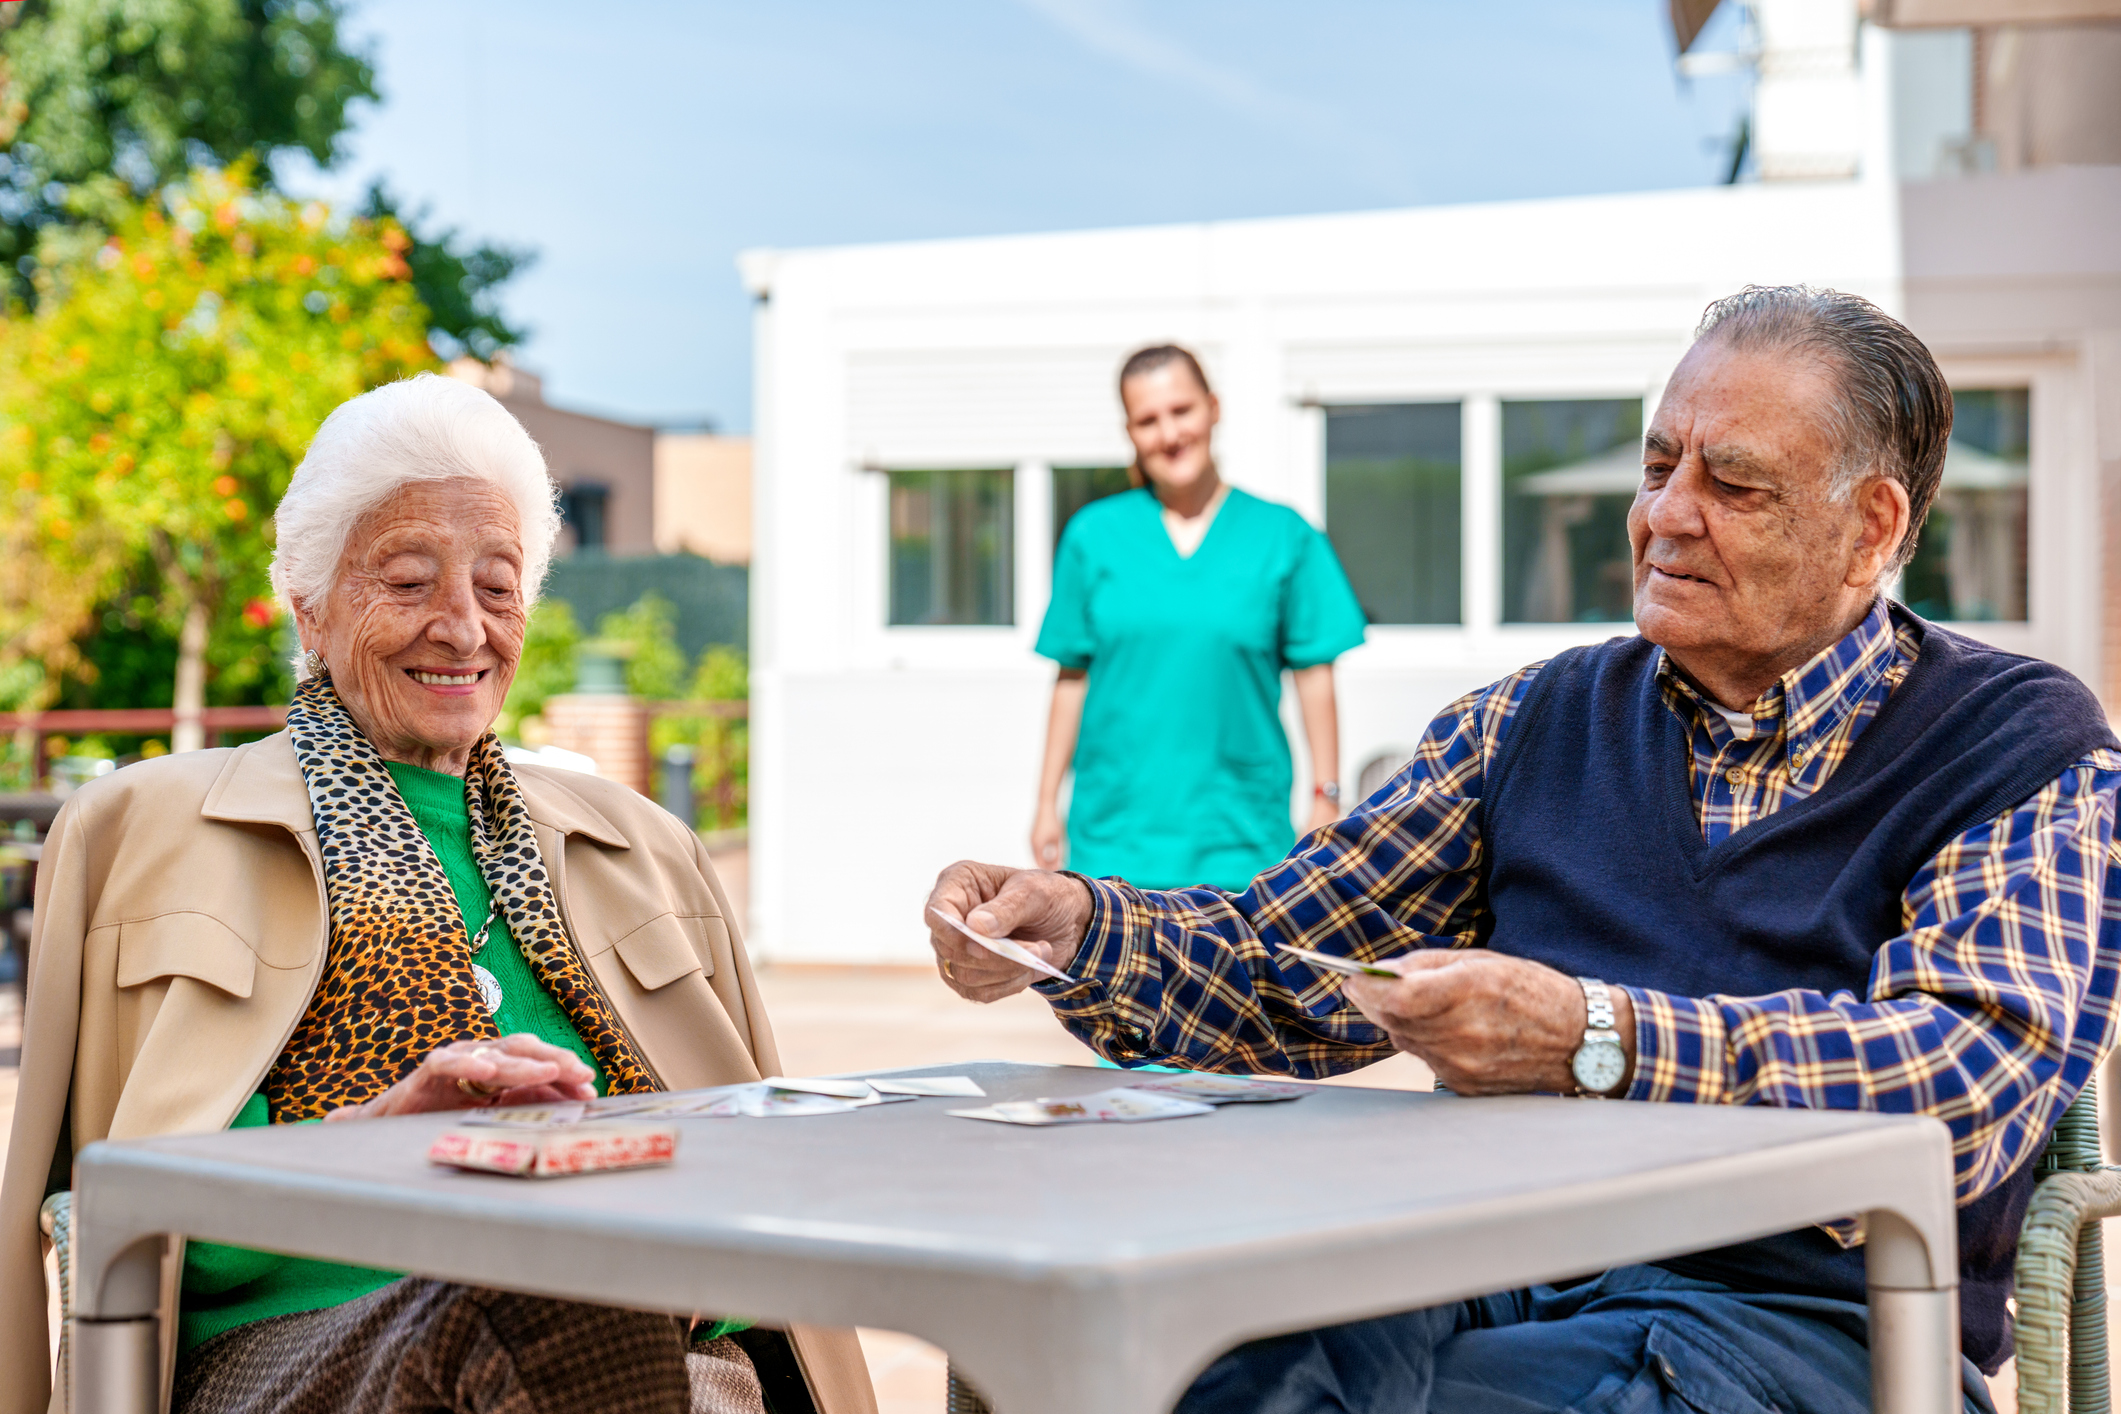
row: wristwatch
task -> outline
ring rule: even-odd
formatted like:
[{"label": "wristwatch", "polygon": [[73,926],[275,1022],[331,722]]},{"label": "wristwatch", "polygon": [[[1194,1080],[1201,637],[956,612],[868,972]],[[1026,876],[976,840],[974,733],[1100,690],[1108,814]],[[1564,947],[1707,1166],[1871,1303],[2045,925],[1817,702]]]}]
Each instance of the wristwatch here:
[{"label": "wristwatch", "polygon": [[1603,981],[1579,976],[1587,1007],[1587,1025],[1582,1042],[1571,1059],[1571,1071],[1582,1095],[1605,1096],[1618,1087],[1626,1075],[1627,1059],[1615,1023],[1615,1016],[1610,989]]},{"label": "wristwatch", "polygon": [[1342,794],[1340,784],[1336,782],[1323,782],[1315,784],[1314,794],[1336,805],[1340,803]]}]

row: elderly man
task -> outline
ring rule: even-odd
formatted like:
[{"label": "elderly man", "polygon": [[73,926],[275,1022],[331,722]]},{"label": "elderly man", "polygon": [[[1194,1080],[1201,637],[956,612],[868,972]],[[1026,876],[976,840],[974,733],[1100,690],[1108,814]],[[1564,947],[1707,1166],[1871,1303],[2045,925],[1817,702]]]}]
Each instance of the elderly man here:
[{"label": "elderly man", "polygon": [[[938,928],[932,941],[951,986],[981,1002],[1036,984],[1069,1027],[1113,1060],[1304,1076],[1344,1072],[1404,1049],[1460,1093],[1556,1092],[1694,1104],[1742,1103],[1929,1114],[1951,1127],[1957,1166],[1967,1403],[1986,1409],[1983,1381],[2011,1351],[2006,1299],[2034,1156],[2112,1039],[2121,925],[2121,865],[2113,841],[2121,752],[2095,699],[2066,672],[1941,631],[1883,597],[1937,492],[1952,416],[1949,388],[1912,333],[1860,298],[1800,288],[1752,288],[1711,306],[1644,439],[1644,479],[1629,518],[1639,636],[1569,651],[1464,697],[1434,721],[1408,767],[1343,821],[1313,835],[1243,892],[1144,892],[1119,882],[961,862],[942,873],[931,902],[979,929],[1023,939],[1082,983],[1047,982]],[[1489,1414],[1530,1410],[1859,1411],[1869,1404],[1861,1233],[1841,1225],[1243,1347],[1210,1366],[1181,1409]],[[1336,981],[1276,951],[1285,942],[1361,960],[1395,959],[1401,978]]]}]

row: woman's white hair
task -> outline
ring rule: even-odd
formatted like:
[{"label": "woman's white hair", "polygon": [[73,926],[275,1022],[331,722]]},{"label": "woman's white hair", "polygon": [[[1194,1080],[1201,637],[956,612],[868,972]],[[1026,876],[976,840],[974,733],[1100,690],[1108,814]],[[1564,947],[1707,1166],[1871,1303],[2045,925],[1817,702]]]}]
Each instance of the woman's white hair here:
[{"label": "woman's white hair", "polygon": [[[522,582],[526,606],[534,604],[551,560],[561,521],[543,455],[521,424],[490,394],[468,383],[428,372],[371,390],[340,405],[324,420],[275,512],[276,546],[271,569],[272,585],[286,609],[319,604],[335,586],[348,538],[361,519],[409,483],[467,478],[493,483],[517,507],[524,560]],[[296,680],[308,676],[297,655]]]}]

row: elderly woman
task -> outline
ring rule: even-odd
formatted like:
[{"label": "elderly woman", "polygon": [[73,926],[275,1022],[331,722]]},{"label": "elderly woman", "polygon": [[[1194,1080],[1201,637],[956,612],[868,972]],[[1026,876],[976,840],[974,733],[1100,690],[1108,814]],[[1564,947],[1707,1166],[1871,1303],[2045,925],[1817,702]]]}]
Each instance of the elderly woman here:
[{"label": "elderly woman", "polygon": [[[30,1414],[47,1400],[48,1347],[36,1211],[48,1189],[65,1186],[71,1154],[93,1140],[259,1124],[335,1120],[753,1080],[779,1068],[762,1003],[716,877],[692,833],[638,794],[588,776],[508,765],[490,728],[517,670],[527,617],[559,530],[539,449],[495,400],[465,384],[425,374],[352,399],[326,421],[278,509],[274,582],[300,630],[299,685],[285,731],[250,745],[141,762],[77,792],[54,824],[40,873],[20,1084],[0,1206],[0,1414]],[[166,1384],[182,1414],[240,1411],[658,1411],[762,1409],[761,1376],[801,1372],[780,1408],[808,1393],[824,1414],[874,1410],[858,1349],[845,1331],[774,1332],[542,1299],[208,1244],[191,1244],[174,1262],[163,1314]]]}]

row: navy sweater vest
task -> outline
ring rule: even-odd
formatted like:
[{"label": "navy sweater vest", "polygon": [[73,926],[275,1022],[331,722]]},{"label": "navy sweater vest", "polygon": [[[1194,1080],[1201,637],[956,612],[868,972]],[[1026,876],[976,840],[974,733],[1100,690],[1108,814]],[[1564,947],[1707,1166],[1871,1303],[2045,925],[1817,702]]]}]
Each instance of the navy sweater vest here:
[{"label": "navy sweater vest", "polygon": [[[1920,658],[1820,790],[1710,847],[1703,839],[1691,794],[1689,730],[1665,704],[1655,678],[1658,649],[1639,637],[1563,652],[1538,673],[1504,735],[1482,794],[1492,949],[1564,970],[1687,997],[1766,995],[1797,988],[1867,998],[1874,954],[1902,929],[1902,895],[1920,867],[1955,836],[2020,804],[2090,750],[2114,740],[2098,702],[2076,678],[2049,664],[1997,651],[1893,610],[1921,636]],[[1963,1352],[1990,1371],[2010,1352],[2007,1298],[2018,1233],[2034,1178],[2031,1163],[1959,1212]],[[1862,1249],[1846,1251],[1816,1228],[1662,1263],[1673,1270],[1747,1289],[1866,1299]],[[1829,1103],[1855,1109],[1861,1101],[1853,1089]]]}]

